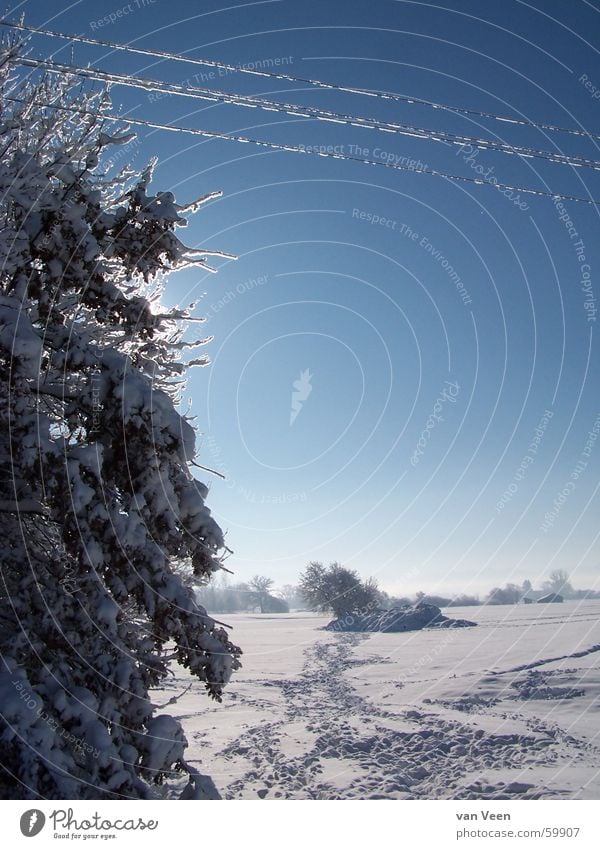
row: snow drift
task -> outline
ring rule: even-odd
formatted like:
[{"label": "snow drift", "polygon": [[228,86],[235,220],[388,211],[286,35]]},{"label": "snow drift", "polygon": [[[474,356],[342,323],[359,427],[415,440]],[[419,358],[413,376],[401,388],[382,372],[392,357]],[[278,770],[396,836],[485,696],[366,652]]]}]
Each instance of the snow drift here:
[{"label": "snow drift", "polygon": [[453,628],[473,626],[477,624],[468,620],[452,619],[443,615],[439,607],[428,603],[421,602],[411,607],[398,607],[387,610],[379,609],[365,613],[350,613],[343,617],[331,621],[324,629],[331,631],[354,632],[399,632],[420,630],[424,628]]}]

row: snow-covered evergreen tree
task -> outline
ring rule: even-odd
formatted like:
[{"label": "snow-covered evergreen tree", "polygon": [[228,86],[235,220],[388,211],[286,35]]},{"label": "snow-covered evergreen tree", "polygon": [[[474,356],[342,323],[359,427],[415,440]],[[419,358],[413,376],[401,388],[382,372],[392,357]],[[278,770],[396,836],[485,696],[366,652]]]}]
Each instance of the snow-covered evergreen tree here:
[{"label": "snow-covered evergreen tree", "polygon": [[168,192],[150,193],[151,167],[140,175],[111,166],[110,152],[130,139],[104,118],[111,107],[106,92],[85,91],[67,79],[18,80],[11,69],[17,49],[5,45],[1,55],[0,182],[0,553],[2,568],[0,591],[0,798],[152,798],[166,775],[189,772],[185,798],[203,798],[202,777],[185,764],[183,730],[171,716],[157,714],[148,692],[163,680],[173,658],[197,677],[216,700],[239,662],[240,651],[194,599],[174,565],[179,562],[203,581],[221,568],[224,537],[205,504],[208,488],[190,474],[195,450],[195,429],[176,409],[186,369],[184,331],[187,312],[160,308],[161,276],[194,262],[205,268],[208,251],[191,251],[176,237],[175,230],[186,223],[183,215],[213,195],[183,209]]}]

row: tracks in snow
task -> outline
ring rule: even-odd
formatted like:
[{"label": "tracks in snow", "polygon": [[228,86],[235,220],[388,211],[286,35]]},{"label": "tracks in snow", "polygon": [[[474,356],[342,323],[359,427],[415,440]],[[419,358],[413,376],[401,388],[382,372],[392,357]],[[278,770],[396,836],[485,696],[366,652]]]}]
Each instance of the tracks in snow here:
[{"label": "tracks in snow", "polygon": [[[393,712],[360,696],[343,674],[357,665],[386,662],[380,658],[353,659],[353,649],[369,635],[339,634],[331,641],[320,641],[306,648],[304,666],[297,679],[271,680],[267,685],[280,688],[284,706],[281,716],[247,729],[221,752],[220,756],[237,762],[243,774],[225,789],[226,798],[299,798],[308,799],[371,798],[488,798],[549,798],[549,790],[520,780],[527,767],[560,765],[573,756],[570,743],[540,729],[538,733],[514,734],[489,733],[465,721],[454,721],[434,713],[405,709]],[[495,770],[515,770],[518,780],[505,782],[493,779]]]},{"label": "tracks in snow", "polygon": [[600,644],[596,644],[584,650],[560,656],[538,660],[528,664],[524,664],[507,670],[497,671],[492,671],[488,674],[499,675],[518,672],[535,668],[547,664],[564,660],[583,657],[596,652],[600,651]]}]

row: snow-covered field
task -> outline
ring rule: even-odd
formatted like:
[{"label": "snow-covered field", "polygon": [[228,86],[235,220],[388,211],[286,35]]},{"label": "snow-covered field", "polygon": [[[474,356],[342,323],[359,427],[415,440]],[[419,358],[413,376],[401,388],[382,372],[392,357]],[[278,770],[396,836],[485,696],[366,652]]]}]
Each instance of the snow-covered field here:
[{"label": "snow-covered field", "polygon": [[[447,610],[448,615],[477,621],[478,628],[393,634],[342,634],[320,631],[327,619],[305,614],[224,616],[244,654],[242,667],[226,690],[222,706],[212,703],[195,686],[167,710],[182,721],[189,743],[187,760],[201,772],[210,774],[223,798],[361,799],[372,798],[459,799],[492,798],[600,798],[600,601],[588,601],[549,605],[483,607]],[[178,669],[169,689],[154,693],[159,705],[186,687],[190,679]]]}]

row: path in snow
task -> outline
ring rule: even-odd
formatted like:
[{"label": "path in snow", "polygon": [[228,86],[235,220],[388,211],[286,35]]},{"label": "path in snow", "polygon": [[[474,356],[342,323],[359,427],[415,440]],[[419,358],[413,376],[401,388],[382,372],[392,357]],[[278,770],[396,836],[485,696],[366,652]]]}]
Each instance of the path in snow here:
[{"label": "path in snow", "polygon": [[[378,707],[358,696],[342,673],[370,660],[352,660],[352,648],[367,637],[359,635],[339,635],[334,644],[319,642],[305,650],[306,662],[299,678],[270,684],[281,688],[285,703],[285,714],[274,721],[247,730],[223,750],[222,757],[235,759],[241,755],[252,762],[252,768],[225,790],[228,798],[248,798],[254,789],[259,797],[328,799],[337,798],[478,798],[539,798],[553,795],[552,791],[525,780],[489,782],[480,780],[468,781],[468,775],[490,768],[494,770],[507,769],[524,773],[528,765],[554,765],[570,754],[562,751],[564,742],[547,728],[538,726],[535,733],[494,734],[458,721],[443,720],[437,714],[413,710],[397,713]],[[309,743],[302,754],[290,758],[284,747],[290,724],[296,722],[305,724]],[[399,718],[406,730],[396,730]],[[565,744],[577,747],[579,742],[572,740]]]},{"label": "path in snow", "polygon": [[[209,706],[196,691],[186,694],[172,712],[182,720],[189,740],[188,761],[213,778],[224,799],[348,799],[352,798],[479,799],[598,798],[600,794],[600,677],[598,643],[600,636],[600,604],[583,614],[565,609],[561,618],[544,611],[479,610],[480,627],[439,634],[424,631],[404,634],[339,634],[318,630],[325,621],[298,617],[241,617],[235,623],[240,643],[247,646],[245,667],[227,690],[223,706]],[[179,674],[172,686],[184,688],[186,680]]]}]

